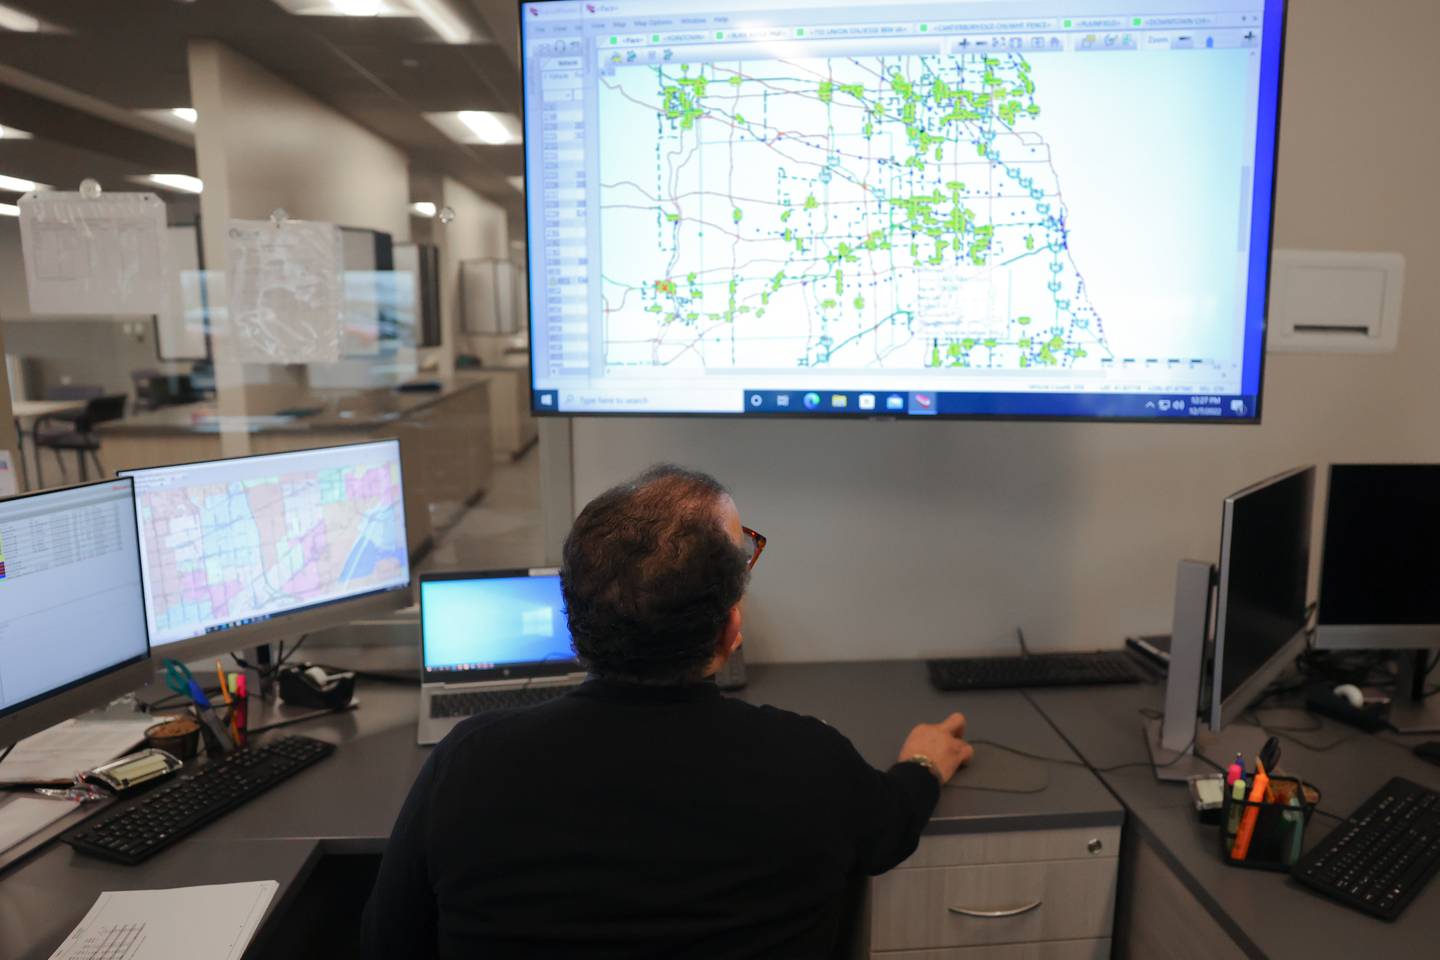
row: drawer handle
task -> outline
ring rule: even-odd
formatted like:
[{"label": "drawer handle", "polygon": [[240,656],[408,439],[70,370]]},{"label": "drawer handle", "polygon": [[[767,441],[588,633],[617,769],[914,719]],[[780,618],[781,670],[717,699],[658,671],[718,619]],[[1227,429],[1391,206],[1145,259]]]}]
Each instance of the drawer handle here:
[{"label": "drawer handle", "polygon": [[1042,901],[1038,900],[1015,908],[995,910],[978,910],[953,906],[946,907],[950,912],[968,917],[984,919],[1004,918],[1018,916],[1032,911],[1042,906]]}]

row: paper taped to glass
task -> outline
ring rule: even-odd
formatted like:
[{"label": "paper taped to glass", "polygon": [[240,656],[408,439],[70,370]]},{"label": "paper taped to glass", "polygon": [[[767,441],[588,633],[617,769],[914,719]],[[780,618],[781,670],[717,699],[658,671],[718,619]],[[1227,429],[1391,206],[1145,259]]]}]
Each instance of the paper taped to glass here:
[{"label": "paper taped to glass", "polygon": [[44,192],[27,194],[19,199],[21,241],[31,313],[38,315],[152,315],[160,312],[166,296],[165,205],[154,193],[107,193],[92,199],[75,192]]},{"label": "paper taped to glass", "polygon": [[345,307],[342,233],[336,225],[318,222],[231,220],[227,230],[226,322],[224,333],[230,358],[247,363],[297,363],[336,362],[339,358],[341,324]]}]

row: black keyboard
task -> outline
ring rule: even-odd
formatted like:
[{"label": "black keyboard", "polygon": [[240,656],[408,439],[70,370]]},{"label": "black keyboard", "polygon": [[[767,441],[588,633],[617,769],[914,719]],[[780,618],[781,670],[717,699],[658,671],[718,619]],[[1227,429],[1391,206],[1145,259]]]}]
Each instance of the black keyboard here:
[{"label": "black keyboard", "polygon": [[1143,679],[1128,655],[1122,651],[1073,654],[1042,654],[1027,656],[948,659],[927,661],[932,683],[937,689],[947,691],[1101,684],[1133,683]]},{"label": "black keyboard", "polygon": [[1394,920],[1440,868],[1440,793],[1401,778],[1394,778],[1363,804],[1350,818],[1339,825],[1292,868],[1292,875],[1301,882],[1346,905],[1387,920]]},{"label": "black keyboard", "polygon": [[566,685],[434,694],[430,701],[430,718],[443,718],[466,717],[483,712],[535,705],[563,696],[575,687]]},{"label": "black keyboard", "polygon": [[193,773],[183,774],[119,809],[105,812],[68,831],[61,839],[80,852],[129,865],[137,864],[335,751],[333,744],[301,736],[287,736],[260,746],[239,749],[210,762]]}]

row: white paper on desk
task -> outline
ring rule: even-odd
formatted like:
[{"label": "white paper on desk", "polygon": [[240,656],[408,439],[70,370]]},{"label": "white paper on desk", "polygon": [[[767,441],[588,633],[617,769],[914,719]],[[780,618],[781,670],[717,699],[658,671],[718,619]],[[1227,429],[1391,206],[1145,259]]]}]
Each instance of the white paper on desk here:
[{"label": "white paper on desk", "polygon": [[90,720],[67,720],[19,742],[0,766],[0,783],[21,783],[70,782],[76,773],[90,769],[124,754],[143,740],[144,730],[154,722],[151,718]]},{"label": "white paper on desk", "polygon": [[9,799],[0,801],[0,853],[7,851],[63,817],[75,811],[78,806],[72,802],[47,799],[36,796],[17,795]]},{"label": "white paper on desk", "polygon": [[250,942],[265,911],[279,887],[276,881],[253,882],[154,890],[104,892],[68,938],[52,955],[50,960],[238,960]]}]

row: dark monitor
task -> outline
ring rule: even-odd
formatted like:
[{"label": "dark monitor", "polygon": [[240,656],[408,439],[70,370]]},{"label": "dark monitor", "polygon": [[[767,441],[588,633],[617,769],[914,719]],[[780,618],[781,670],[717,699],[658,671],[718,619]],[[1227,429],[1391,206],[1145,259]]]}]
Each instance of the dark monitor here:
[{"label": "dark monitor", "polygon": [[156,407],[183,405],[199,402],[202,398],[195,385],[191,375],[165,375],[149,378],[148,387],[151,403]]},{"label": "dark monitor", "polygon": [[1224,505],[1214,647],[1211,665],[1210,726],[1216,731],[1238,717],[1306,645],[1307,595],[1315,468],[1305,466],[1274,477],[1229,496]]},{"label": "dark monitor", "polygon": [[15,497],[0,503],[0,745],[10,744],[143,684],[151,673],[133,485],[127,478]]},{"label": "dark monitor", "polygon": [[1356,464],[1331,466],[1319,590],[1317,647],[1336,649],[1372,648],[1401,649],[1440,647],[1440,464]]}]

